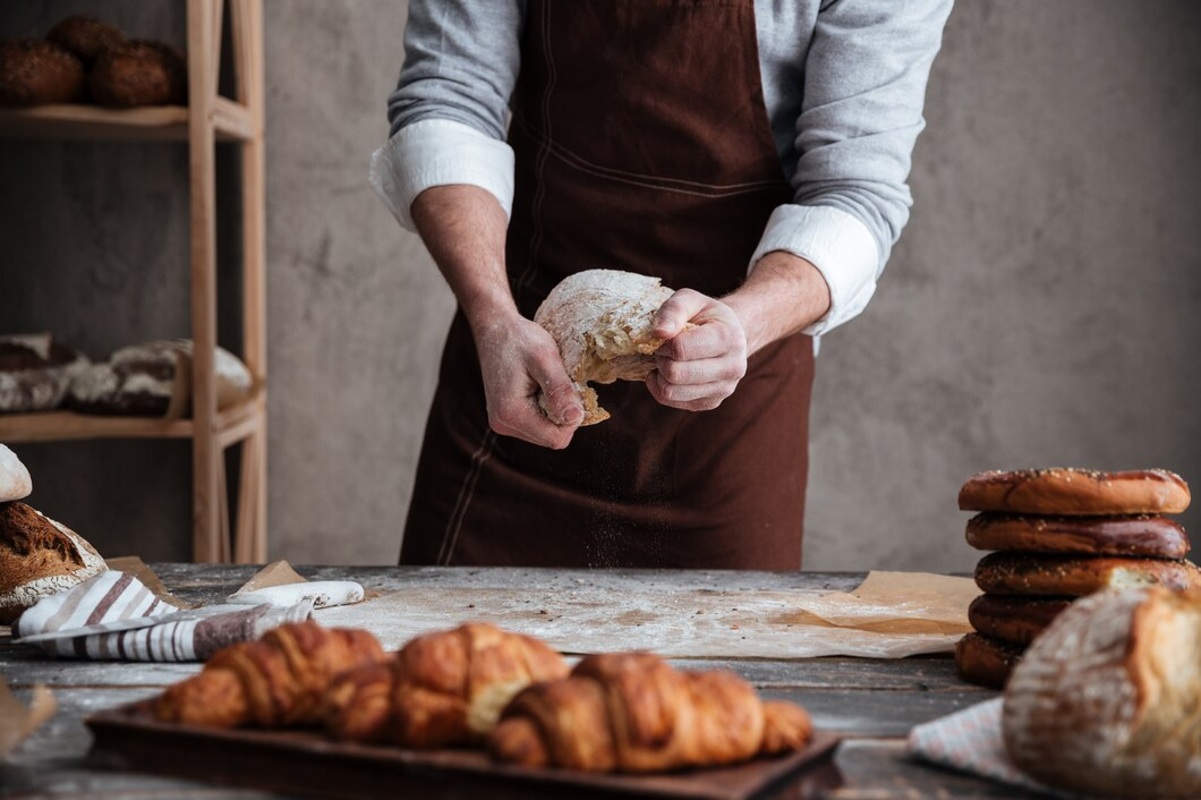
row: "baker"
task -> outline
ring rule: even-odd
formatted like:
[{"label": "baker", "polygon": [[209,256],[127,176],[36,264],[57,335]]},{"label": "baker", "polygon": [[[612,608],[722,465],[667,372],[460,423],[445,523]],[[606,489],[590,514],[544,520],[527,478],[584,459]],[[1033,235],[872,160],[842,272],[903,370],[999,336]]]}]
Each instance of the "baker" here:
[{"label": "baker", "polygon": [[[801,565],[810,394],[817,338],[862,312],[908,215],[911,199],[906,183],[931,66],[952,0],[637,0],[535,0],[481,3],[474,0],[410,0],[400,83],[388,100],[391,137],[372,159],[372,182],[402,225],[418,232],[458,300],[422,448],[400,556],[403,564],[796,569]],[[601,388],[611,420],[581,429],[582,409],[551,337],[530,319],[550,290],[568,274],[598,266],[656,276],[677,291],[658,312],[656,370],[644,381]]]}]

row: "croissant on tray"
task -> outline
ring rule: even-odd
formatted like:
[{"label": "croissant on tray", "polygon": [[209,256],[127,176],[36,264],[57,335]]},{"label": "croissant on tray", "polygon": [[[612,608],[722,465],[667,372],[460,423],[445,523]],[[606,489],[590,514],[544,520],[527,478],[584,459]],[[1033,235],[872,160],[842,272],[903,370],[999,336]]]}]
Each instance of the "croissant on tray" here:
[{"label": "croissant on tray", "polygon": [[388,661],[350,670],[337,678],[326,693],[323,714],[328,731],[337,739],[360,742],[383,742],[416,748],[429,748],[481,743],[512,696],[533,682],[564,678],[570,667],[558,653],[535,637],[510,632],[485,623],[468,623],[452,630],[434,632],[414,637]]},{"label": "croissant on tray", "polygon": [[514,697],[486,742],[494,759],[529,766],[555,766],[597,772],[659,772],[687,767],[727,765],[766,755],[802,749],[812,737],[812,722],[802,707],[782,701],[761,701],[753,687],[739,676],[726,670],[678,671],[652,653],[634,652],[590,655],[581,660],[567,678],[531,686]]},{"label": "croissant on tray", "polygon": [[323,627],[313,620],[286,624],[270,630],[257,641],[240,643],[219,650],[206,663],[201,672],[166,689],[155,701],[154,714],[160,720],[224,728],[252,725],[269,728],[310,725],[319,722],[323,696],[334,676],[351,668],[384,660],[386,656],[376,637],[366,630]]}]

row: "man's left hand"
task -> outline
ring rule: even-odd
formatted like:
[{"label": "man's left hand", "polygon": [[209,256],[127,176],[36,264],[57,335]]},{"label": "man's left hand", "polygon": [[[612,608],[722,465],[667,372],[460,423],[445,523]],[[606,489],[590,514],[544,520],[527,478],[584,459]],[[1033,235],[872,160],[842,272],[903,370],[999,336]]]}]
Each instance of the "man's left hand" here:
[{"label": "man's left hand", "polygon": [[741,320],[728,304],[690,289],[680,289],[661,306],[656,316],[654,335],[669,340],[655,352],[656,369],[645,379],[648,389],[658,402],[669,407],[692,411],[712,410],[733,393],[747,370],[748,345],[746,332]]}]

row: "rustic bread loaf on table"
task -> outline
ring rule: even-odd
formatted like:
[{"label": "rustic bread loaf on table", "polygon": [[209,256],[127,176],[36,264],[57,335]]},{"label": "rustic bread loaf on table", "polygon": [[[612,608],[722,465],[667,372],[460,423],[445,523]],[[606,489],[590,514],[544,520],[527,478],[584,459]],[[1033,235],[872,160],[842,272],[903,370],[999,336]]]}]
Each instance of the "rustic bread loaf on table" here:
[{"label": "rustic bread loaf on table", "polygon": [[659,308],[674,292],[661,284],[658,278],[618,270],[592,269],[570,275],[553,288],[534,314],[534,320],[549,332],[558,345],[565,368],[584,404],[584,425],[591,425],[609,418],[609,413],[599,406],[596,392],[588,383],[611,383],[617,380],[644,380],[654,367],[653,353],[665,342],[652,334],[655,315]]},{"label": "rustic bread loaf on table", "polygon": [[24,611],[43,597],[70,589],[87,579],[107,569],[107,565],[92,545],[73,531],[20,501],[0,503],[0,624],[10,624]]},{"label": "rustic bread loaf on table", "polygon": [[1003,697],[1002,730],[1006,748],[1016,765],[1045,784],[1070,791],[1112,797],[1145,798],[1201,798],[1201,595],[1195,592],[1175,593],[1159,587],[1104,591],[1081,599],[1064,611],[1032,645],[1012,672]]}]

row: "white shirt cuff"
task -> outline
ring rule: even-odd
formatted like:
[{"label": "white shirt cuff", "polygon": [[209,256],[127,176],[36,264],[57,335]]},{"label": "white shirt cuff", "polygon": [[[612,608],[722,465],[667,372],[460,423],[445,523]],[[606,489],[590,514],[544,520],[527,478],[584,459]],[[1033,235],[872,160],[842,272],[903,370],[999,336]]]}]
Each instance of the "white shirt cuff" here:
[{"label": "white shirt cuff", "polygon": [[831,295],[831,306],[826,315],[803,331],[816,337],[833,329],[861,313],[874,293],[881,266],[879,252],[874,238],[867,226],[852,214],[833,207],[787,204],[778,207],[773,211],[760,242],[751,258],[748,273],[766,253],[778,250],[789,252],[812,263],[824,277]]},{"label": "white shirt cuff", "polygon": [[410,209],[412,203],[421,192],[433,186],[463,184],[478,186],[494,195],[508,216],[511,212],[514,189],[514,153],[507,143],[494,139],[465,124],[447,119],[433,118],[418,121],[402,129],[372,154],[369,175],[370,182],[386,205],[403,227],[414,230]]}]

